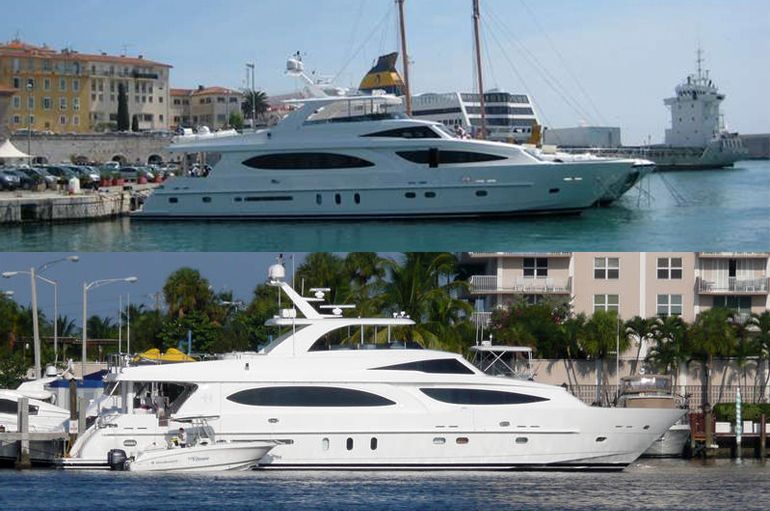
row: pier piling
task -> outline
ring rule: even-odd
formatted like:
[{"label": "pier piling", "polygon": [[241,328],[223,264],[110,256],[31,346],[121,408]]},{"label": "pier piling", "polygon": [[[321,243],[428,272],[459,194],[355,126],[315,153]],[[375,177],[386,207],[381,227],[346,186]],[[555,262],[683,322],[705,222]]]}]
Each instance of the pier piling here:
[{"label": "pier piling", "polygon": [[17,424],[17,432],[20,433],[18,456],[14,466],[18,470],[27,469],[31,468],[29,433],[29,400],[26,396],[18,399]]},{"label": "pier piling", "polygon": [[766,426],[767,422],[765,413],[760,416],[759,446],[759,458],[762,460],[766,459],[767,455],[767,435]]}]

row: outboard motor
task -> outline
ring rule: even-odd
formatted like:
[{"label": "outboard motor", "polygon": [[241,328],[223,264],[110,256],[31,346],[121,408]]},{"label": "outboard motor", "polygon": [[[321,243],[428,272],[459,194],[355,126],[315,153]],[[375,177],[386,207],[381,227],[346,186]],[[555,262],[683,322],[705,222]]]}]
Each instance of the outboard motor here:
[{"label": "outboard motor", "polygon": [[111,471],[122,471],[126,469],[127,456],[125,451],[121,449],[111,449],[108,453],[107,461]]}]

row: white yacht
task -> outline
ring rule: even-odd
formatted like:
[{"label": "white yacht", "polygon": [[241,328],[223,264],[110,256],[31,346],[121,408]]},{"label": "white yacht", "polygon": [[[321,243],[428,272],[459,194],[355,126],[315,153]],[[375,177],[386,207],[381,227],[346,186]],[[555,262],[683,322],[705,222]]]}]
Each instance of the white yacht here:
[{"label": "white yacht", "polygon": [[19,399],[24,397],[28,398],[29,421],[29,432],[49,432],[64,431],[65,425],[70,416],[70,411],[43,400],[30,397],[30,393],[17,390],[0,389],[0,425],[8,432],[16,432],[18,424],[18,415]]},{"label": "white yacht", "polygon": [[400,113],[400,100],[390,95],[306,99],[275,127],[250,133],[225,132],[179,136],[170,147],[172,152],[205,155],[205,164],[212,167],[205,177],[174,177],[155,189],[135,218],[165,219],[268,218],[306,220],[348,218],[465,217],[579,211],[595,204],[612,188],[638,174],[637,162],[633,158],[577,161],[547,161],[517,146],[501,143],[457,138],[440,123],[411,119]]},{"label": "white yacht", "polygon": [[[271,266],[269,284],[281,289],[294,305],[266,323],[284,331],[258,354],[232,359],[162,366],[117,367],[107,387],[116,400],[116,410],[104,413],[76,440],[63,466],[106,466],[109,451],[121,448],[129,458],[152,445],[161,445],[191,416],[217,416],[208,423],[224,442],[271,441],[277,444],[260,462],[260,469],[568,469],[620,470],[633,461],[682,415],[682,410],[664,409],[597,408],[587,406],[560,387],[486,375],[456,353],[411,348],[412,344],[395,341],[414,321],[402,315],[384,318],[343,317],[342,307],[319,305],[321,290],[312,298],[303,298],[282,280],[283,266]],[[358,328],[376,331],[385,343],[368,344],[361,333],[361,344],[326,346],[328,333]],[[164,404],[151,410],[139,406],[142,399]]]}]

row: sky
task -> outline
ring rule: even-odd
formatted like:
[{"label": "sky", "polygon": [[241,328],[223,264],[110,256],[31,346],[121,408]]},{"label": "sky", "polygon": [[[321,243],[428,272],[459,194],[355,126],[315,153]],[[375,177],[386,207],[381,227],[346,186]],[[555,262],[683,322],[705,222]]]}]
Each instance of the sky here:
[{"label": "sky", "polygon": [[[544,125],[553,128],[584,124],[621,126],[623,143],[661,142],[671,117],[661,101],[694,69],[697,45],[704,49],[705,67],[727,98],[722,109],[729,129],[745,133],[770,133],[770,101],[766,90],[770,79],[770,3],[766,0],[480,0],[485,87],[531,94]],[[26,42],[87,52],[136,55],[173,65],[170,84],[174,87],[194,87],[200,84],[244,88],[247,62],[256,62],[256,84],[271,96],[298,90],[296,81],[284,75],[286,57],[301,50],[307,70],[333,78],[339,86],[356,86],[378,55],[398,49],[396,8],[393,0],[183,0],[116,2],[112,0],[29,0],[25,2],[4,2],[0,26],[0,39],[19,37]],[[473,91],[471,0],[405,0],[405,12],[413,92]]]},{"label": "sky", "polygon": [[[268,267],[276,262],[277,253],[219,253],[215,252],[195,253],[185,252],[83,253],[22,253],[0,252],[0,273],[30,269],[72,255],[78,255],[80,260],[76,263],[65,261],[51,266],[42,274],[47,278],[58,282],[59,302],[59,315],[74,319],[80,326],[82,315],[82,287],[84,282],[112,278],[139,277],[136,283],[113,283],[88,290],[88,315],[97,315],[117,318],[121,295],[124,303],[128,300],[133,304],[141,303],[151,309],[155,304],[155,293],[160,292],[169,274],[181,267],[186,266],[199,270],[209,282],[215,292],[232,291],[235,299],[249,302],[257,285],[266,281]],[[30,279],[29,275],[18,275],[10,278],[0,278],[0,291],[14,291],[12,298],[24,307],[31,304]],[[53,318],[54,289],[52,285],[38,281],[37,289],[38,307],[48,318]],[[285,254],[284,261],[287,271],[287,279],[291,274],[291,254]],[[299,266],[304,258],[304,254],[295,254],[295,266]]]}]

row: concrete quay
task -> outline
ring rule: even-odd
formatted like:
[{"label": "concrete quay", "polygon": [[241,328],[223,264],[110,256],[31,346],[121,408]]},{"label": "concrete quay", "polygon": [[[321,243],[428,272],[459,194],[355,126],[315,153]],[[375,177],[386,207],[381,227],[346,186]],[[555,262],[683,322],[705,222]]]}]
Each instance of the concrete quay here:
[{"label": "concrete quay", "polygon": [[139,185],[135,186],[102,188],[97,191],[88,191],[70,195],[57,192],[0,192],[0,225],[94,220],[124,216],[134,210],[139,202],[150,193],[152,185]]}]

